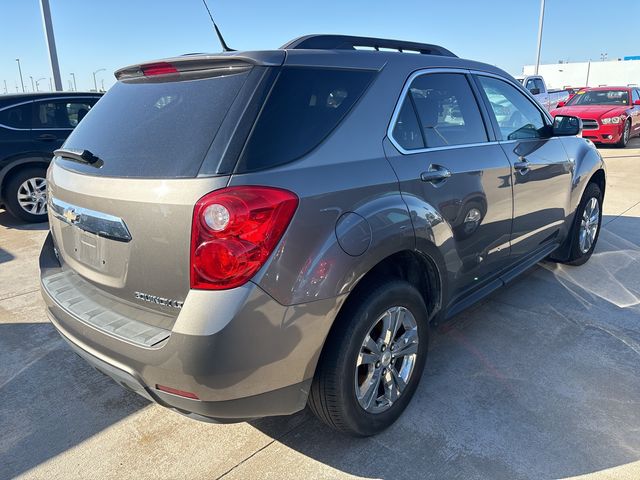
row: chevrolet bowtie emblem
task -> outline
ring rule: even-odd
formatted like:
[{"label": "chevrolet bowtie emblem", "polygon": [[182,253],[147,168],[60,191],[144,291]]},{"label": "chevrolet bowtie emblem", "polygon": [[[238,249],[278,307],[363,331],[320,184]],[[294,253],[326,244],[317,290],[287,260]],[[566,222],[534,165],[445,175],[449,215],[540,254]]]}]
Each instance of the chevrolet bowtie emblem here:
[{"label": "chevrolet bowtie emblem", "polygon": [[68,222],[72,224],[76,223],[79,219],[80,215],[76,213],[73,209],[65,209],[63,215],[64,217]]}]

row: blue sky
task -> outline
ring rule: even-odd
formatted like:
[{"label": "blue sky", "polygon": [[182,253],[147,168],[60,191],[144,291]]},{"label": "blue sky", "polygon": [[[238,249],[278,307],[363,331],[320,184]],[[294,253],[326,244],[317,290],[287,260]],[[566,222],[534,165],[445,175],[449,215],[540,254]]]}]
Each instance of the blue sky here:
[{"label": "blue sky", "polygon": [[[394,2],[375,0],[260,1],[256,0],[224,1],[210,0],[210,6],[228,44],[234,49],[259,49],[276,48],[292,38],[309,33],[337,33],[394,38],[441,44],[458,55],[497,65],[513,74],[520,73],[523,65],[535,62],[539,0],[411,0]],[[78,90],[93,88],[92,71],[106,68],[96,76],[108,86],[114,82],[113,71],[122,66],[142,61],[193,52],[215,52],[220,50],[201,0],[50,0],[64,89],[69,87],[70,72],[75,72]],[[640,0],[580,0],[547,0],[542,62],[599,60],[604,51],[610,59],[630,55],[640,55],[640,43],[637,39],[640,17]],[[35,80],[44,77],[39,89],[48,89],[50,72],[38,0],[2,0],[0,7],[3,26],[0,30],[0,93],[4,93],[4,79],[11,92],[20,83],[15,58],[20,58],[25,83],[31,91],[31,75]]]}]

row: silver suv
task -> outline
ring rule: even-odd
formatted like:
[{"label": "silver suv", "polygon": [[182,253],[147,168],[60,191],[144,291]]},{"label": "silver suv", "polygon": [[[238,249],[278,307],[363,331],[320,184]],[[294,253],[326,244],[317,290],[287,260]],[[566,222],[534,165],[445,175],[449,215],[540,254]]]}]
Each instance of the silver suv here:
[{"label": "silver suv", "polygon": [[50,232],[40,258],[42,291],[52,323],[80,356],[127,388],[179,413],[203,420],[230,421],[297,412],[308,404],[318,417],[332,427],[354,435],[373,435],[391,424],[407,406],[424,372],[430,325],[441,324],[544,258],[580,265],[590,257],[598,238],[605,187],[604,162],[590,141],[580,138],[581,121],[574,117],[551,117],[514,78],[492,66],[461,59],[439,46],[370,38],[323,35],[298,38],[278,50],[183,56],[117,70],[117,83],[94,107],[57,153],[48,171]]}]

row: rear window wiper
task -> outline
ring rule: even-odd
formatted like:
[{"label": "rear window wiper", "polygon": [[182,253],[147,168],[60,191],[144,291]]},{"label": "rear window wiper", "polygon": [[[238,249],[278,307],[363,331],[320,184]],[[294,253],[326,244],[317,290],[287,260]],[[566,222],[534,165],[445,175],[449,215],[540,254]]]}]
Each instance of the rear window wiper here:
[{"label": "rear window wiper", "polygon": [[103,161],[97,156],[88,150],[84,149],[76,149],[62,148],[54,151],[54,155],[67,159],[81,163],[87,164],[99,168],[103,165]]}]

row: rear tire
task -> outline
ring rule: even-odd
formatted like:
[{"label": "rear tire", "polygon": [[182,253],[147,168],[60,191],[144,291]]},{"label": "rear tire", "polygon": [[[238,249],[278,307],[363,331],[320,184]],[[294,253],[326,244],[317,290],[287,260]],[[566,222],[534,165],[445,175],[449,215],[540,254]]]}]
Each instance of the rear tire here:
[{"label": "rear tire", "polygon": [[[599,186],[595,183],[589,183],[586,188],[576,212],[571,232],[571,236],[568,240],[570,244],[569,257],[561,263],[577,266],[582,265],[588,261],[594,250],[598,240],[601,227],[602,215],[602,204],[603,196]],[[597,211],[593,210],[597,207]]]},{"label": "rear tire", "polygon": [[20,170],[10,177],[3,192],[4,202],[6,209],[15,217],[29,223],[37,223],[47,221],[46,192],[46,168],[40,167],[29,167]]},{"label": "rear tire", "polygon": [[332,428],[354,436],[370,436],[380,432],[395,422],[411,400],[423,373],[428,346],[428,316],[423,298],[414,286],[404,280],[390,280],[375,285],[354,302],[345,306],[340,314],[323,350],[309,396],[309,406],[317,417]]}]

